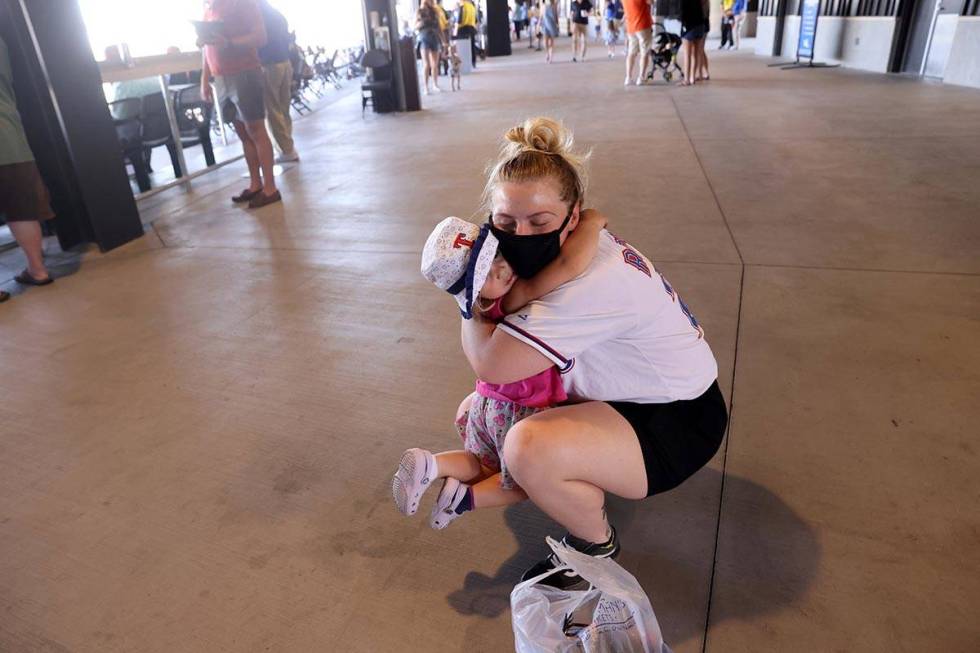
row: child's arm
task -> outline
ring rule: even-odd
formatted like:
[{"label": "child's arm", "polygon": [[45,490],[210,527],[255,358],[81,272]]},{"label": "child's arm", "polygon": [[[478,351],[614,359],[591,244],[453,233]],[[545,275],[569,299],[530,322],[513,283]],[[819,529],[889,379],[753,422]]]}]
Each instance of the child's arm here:
[{"label": "child's arm", "polygon": [[528,303],[545,295],[561,285],[583,274],[597,253],[599,233],[608,224],[604,215],[594,209],[589,209],[582,212],[577,227],[567,238],[561,249],[558,257],[530,279],[518,279],[508,293],[502,298],[501,307],[504,314],[510,314]]}]

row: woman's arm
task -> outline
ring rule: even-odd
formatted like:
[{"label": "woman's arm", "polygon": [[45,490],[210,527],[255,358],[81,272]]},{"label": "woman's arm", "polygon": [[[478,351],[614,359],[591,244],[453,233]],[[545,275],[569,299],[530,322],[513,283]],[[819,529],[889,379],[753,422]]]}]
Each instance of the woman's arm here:
[{"label": "woman's arm", "polygon": [[599,232],[608,225],[605,216],[593,208],[581,212],[579,223],[562,246],[559,256],[531,279],[518,279],[501,303],[501,308],[505,314],[513,313],[531,301],[542,297],[558,287],[584,273],[596,255],[598,248]]},{"label": "woman's arm", "polygon": [[537,350],[511,336],[496,329],[496,325],[475,316],[471,319],[462,319],[461,336],[464,353],[477,376],[485,382],[497,384],[512,383],[535,375],[553,366],[552,362]]}]

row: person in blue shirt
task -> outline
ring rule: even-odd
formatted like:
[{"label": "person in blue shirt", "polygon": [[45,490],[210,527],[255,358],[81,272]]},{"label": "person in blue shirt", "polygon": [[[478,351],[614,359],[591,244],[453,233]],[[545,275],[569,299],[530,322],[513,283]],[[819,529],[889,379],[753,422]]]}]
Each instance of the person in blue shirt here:
[{"label": "person in blue shirt", "polygon": [[513,24],[517,42],[521,40],[521,30],[524,28],[527,21],[527,7],[524,0],[517,0],[516,4],[513,11]]},{"label": "person in blue shirt", "polygon": [[623,16],[623,6],[621,0],[606,0],[604,16],[604,21],[606,25],[605,42],[607,46],[607,53],[609,58],[615,57],[615,47],[618,43],[620,26]]},{"label": "person in blue shirt", "polygon": [[739,50],[740,40],[740,34],[743,23],[746,17],[747,4],[747,0],[735,0],[732,9],[734,17],[734,24],[733,28],[734,38],[734,48]]}]

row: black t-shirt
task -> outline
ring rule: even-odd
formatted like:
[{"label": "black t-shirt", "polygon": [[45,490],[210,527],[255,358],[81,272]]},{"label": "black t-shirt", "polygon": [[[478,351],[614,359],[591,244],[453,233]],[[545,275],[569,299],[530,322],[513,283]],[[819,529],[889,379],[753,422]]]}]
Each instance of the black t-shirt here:
[{"label": "black t-shirt", "polygon": [[682,0],[681,9],[681,22],[685,31],[695,28],[704,23],[706,18],[701,0]]},{"label": "black t-shirt", "polygon": [[580,24],[588,24],[588,16],[583,17],[581,12],[584,11],[591,14],[593,7],[591,0],[573,0],[570,7],[572,16],[572,22]]}]

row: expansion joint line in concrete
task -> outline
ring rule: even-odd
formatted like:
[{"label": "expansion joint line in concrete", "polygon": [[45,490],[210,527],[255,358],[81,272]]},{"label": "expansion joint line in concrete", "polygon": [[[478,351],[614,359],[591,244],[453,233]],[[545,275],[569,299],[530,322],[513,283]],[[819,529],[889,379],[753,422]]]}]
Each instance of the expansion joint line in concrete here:
[{"label": "expansion joint line in concrete", "polygon": [[159,232],[156,226],[156,219],[150,223],[150,226],[159,241],[164,248],[168,248],[170,247],[163,237]]},{"label": "expansion joint line in concrete", "polygon": [[671,95],[671,101],[706,183],[710,190],[718,211],[728,232],[740,262],[740,274],[731,388],[728,404],[729,417],[722,460],[722,470],[716,519],[716,526],[708,591],[701,651],[706,653],[716,569],[717,565],[721,523],[727,474],[727,458],[730,445],[732,417],[736,387],[737,364],[742,302],[745,274],[745,262],[726,215],[713,186],[673,95]]}]

